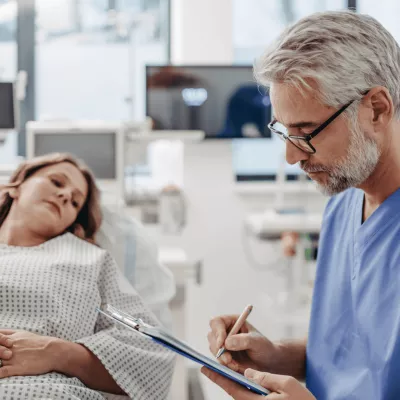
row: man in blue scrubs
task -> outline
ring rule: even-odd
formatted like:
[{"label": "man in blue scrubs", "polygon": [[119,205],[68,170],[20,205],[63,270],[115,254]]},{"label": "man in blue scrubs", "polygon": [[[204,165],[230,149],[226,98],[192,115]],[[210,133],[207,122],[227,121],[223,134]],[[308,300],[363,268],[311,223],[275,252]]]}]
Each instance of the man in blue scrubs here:
[{"label": "man in blue scrubs", "polygon": [[[400,400],[400,131],[400,48],[388,31],[371,17],[350,12],[327,12],[312,15],[301,20],[282,34],[274,45],[261,57],[256,66],[256,75],[260,83],[269,86],[274,115],[270,129],[286,142],[286,159],[290,164],[299,163],[325,195],[332,196],[325,211],[321,236],[309,334],[306,340],[272,343],[248,323],[241,333],[225,340],[237,316],[224,316],[212,319],[209,337],[210,348],[214,355],[223,344],[229,351],[219,360],[233,369],[244,373],[274,393],[267,397],[272,399],[321,400]],[[235,400],[254,400],[260,397],[205,369],[205,374],[228,392]],[[299,383],[305,379],[307,389]]]}]

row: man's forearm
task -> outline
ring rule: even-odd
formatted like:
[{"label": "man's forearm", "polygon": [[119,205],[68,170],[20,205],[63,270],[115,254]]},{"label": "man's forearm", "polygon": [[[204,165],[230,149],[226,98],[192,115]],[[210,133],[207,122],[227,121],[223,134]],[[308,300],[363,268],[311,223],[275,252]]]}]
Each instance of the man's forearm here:
[{"label": "man's forearm", "polygon": [[125,394],[121,388],[117,384],[97,357],[84,346],[76,343],[60,340],[54,342],[52,352],[57,355],[55,367],[56,372],[69,376],[77,377],[80,380],[89,388],[115,394]]},{"label": "man's forearm", "polygon": [[277,356],[272,360],[271,360],[269,372],[273,373],[292,376],[299,380],[305,380],[306,351],[307,339],[297,340],[283,341],[275,343],[277,351]]}]

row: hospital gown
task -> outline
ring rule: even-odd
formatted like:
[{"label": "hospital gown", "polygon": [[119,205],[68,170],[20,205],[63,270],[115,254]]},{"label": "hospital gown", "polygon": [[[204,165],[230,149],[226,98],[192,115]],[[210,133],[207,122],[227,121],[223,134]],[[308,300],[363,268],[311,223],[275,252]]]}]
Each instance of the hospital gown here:
[{"label": "hospital gown", "polygon": [[[0,244],[0,327],[6,329],[23,330],[76,342],[83,345],[96,355],[120,387],[133,399],[165,399],[168,393],[173,369],[173,355],[163,347],[121,326],[116,326],[106,317],[98,315],[95,309],[102,304],[109,303],[151,324],[157,324],[156,320],[146,308],[134,290],[123,278],[109,253],[76,237],[69,232],[38,246],[30,247],[11,246]],[[0,379],[0,399],[5,400],[36,399],[67,399],[98,400],[106,398],[106,394],[88,388],[79,379],[58,373],[49,373],[44,375],[16,377]]]}]

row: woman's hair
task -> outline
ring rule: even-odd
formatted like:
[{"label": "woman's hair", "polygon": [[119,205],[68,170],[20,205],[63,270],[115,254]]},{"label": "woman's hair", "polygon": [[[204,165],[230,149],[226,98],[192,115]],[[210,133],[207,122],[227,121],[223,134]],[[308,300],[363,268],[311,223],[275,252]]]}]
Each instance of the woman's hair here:
[{"label": "woman's hair", "polygon": [[13,203],[13,199],[9,194],[8,189],[17,188],[25,181],[36,172],[42,168],[65,162],[71,163],[83,174],[88,186],[88,192],[86,200],[74,223],[67,230],[73,233],[81,238],[93,243],[95,240],[95,235],[99,229],[102,221],[102,216],[100,204],[100,196],[99,191],[95,183],[95,179],[92,173],[82,162],[75,159],[72,155],[63,153],[53,153],[38,157],[22,162],[10,178],[9,183],[0,187],[0,227],[7,217]]},{"label": "woman's hair", "polygon": [[[324,104],[337,108],[355,99],[361,99],[363,93],[375,86],[383,86],[387,88],[392,98],[394,106],[395,118],[400,119],[400,49],[395,39],[378,21],[367,15],[363,15],[350,11],[316,13],[302,19],[285,30],[271,47],[255,62],[255,78],[263,85],[268,86],[272,83],[287,83],[295,86],[301,90],[310,89],[307,79],[316,82],[318,87],[316,94]],[[348,110],[348,114],[355,116],[357,100]]]}]

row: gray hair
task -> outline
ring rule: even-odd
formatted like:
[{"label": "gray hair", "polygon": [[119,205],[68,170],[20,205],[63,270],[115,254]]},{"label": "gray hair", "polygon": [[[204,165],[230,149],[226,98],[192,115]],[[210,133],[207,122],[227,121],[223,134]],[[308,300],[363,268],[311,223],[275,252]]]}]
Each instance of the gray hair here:
[{"label": "gray hair", "polygon": [[[328,106],[339,107],[355,99],[361,99],[363,93],[375,86],[385,86],[393,99],[395,118],[400,120],[400,48],[393,36],[376,20],[370,16],[355,13],[351,11],[335,11],[316,13],[302,19],[285,30],[271,47],[256,61],[254,69],[255,76],[258,82],[267,87],[276,82],[292,84],[302,91],[307,88],[312,89],[306,79],[314,80],[318,86],[318,94],[321,101]],[[349,114],[353,116],[356,110],[355,106],[349,108]]]}]

